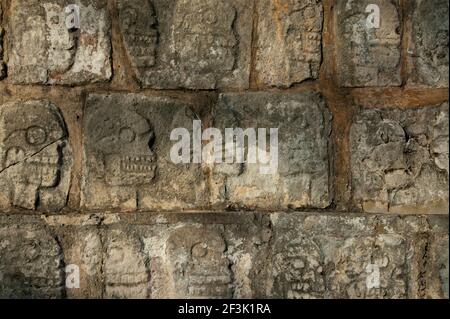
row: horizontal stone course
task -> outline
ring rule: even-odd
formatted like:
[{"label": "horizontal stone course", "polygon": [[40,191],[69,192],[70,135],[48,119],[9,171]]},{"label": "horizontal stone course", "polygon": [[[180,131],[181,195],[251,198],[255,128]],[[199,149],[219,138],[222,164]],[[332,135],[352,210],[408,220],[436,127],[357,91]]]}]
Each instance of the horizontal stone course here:
[{"label": "horizontal stone course", "polygon": [[[66,296],[70,298],[88,297],[121,298],[266,298],[448,298],[448,216],[388,216],[382,215],[362,216],[357,214],[277,213],[219,213],[187,214],[173,212],[165,214],[115,214],[113,218],[100,214],[95,215],[37,216],[0,215],[1,243],[0,275],[11,280],[2,281],[2,297],[16,296],[23,297],[49,295],[53,297]],[[80,268],[80,288],[61,291],[63,265],[74,265]],[[46,277],[35,290],[29,290],[28,282],[39,280],[43,271],[51,272],[53,277]],[[375,270],[380,279],[379,285],[368,286]],[[27,241],[23,242],[17,235],[27,232]],[[50,268],[36,267],[36,259]],[[23,253],[17,255],[17,248]]]}]

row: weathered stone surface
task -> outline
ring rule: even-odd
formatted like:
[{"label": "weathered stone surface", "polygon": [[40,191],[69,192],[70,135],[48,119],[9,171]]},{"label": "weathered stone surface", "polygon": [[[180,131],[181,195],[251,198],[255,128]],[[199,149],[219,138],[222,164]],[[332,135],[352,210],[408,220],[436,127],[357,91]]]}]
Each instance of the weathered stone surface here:
[{"label": "weathered stone surface", "polygon": [[[401,85],[400,69],[401,47],[401,22],[398,0],[361,0],[357,1],[349,0],[337,0],[334,17],[335,21],[334,25],[336,34],[336,55],[337,74],[340,85],[346,87],[381,86],[397,86]],[[378,5],[380,12],[380,23],[379,28],[370,28],[367,24],[367,20],[372,18],[366,12],[367,5]]]},{"label": "weathered stone surface", "polygon": [[319,70],[322,59],[323,6],[321,0],[308,0],[304,1],[292,0],[284,0],[278,1],[264,0],[258,2],[258,40],[256,58],[256,69],[259,75],[260,81],[267,85],[287,87],[305,80],[318,78]]},{"label": "weathered stone surface", "polygon": [[[77,0],[73,1],[65,0],[12,0],[11,5],[11,11],[9,31],[9,72],[12,82],[19,84],[55,84],[72,85],[109,80],[112,74],[110,58],[111,45],[110,40],[110,23],[105,0]],[[66,24],[67,14],[64,9],[71,4],[77,4],[80,9],[80,29],[68,29]]]},{"label": "weathered stone surface", "polygon": [[416,0],[412,2],[413,11],[412,16],[412,43],[409,52],[412,63],[412,68],[411,83],[417,85],[422,85],[432,87],[448,87],[449,65],[449,22],[448,18],[449,10],[449,5],[448,1],[442,0]]},{"label": "weathered stone surface", "polygon": [[[272,174],[262,174],[261,168],[267,166],[259,161],[255,164],[249,163],[239,164],[215,163],[212,168],[212,204],[225,204],[232,206],[251,208],[257,207],[267,209],[310,207],[325,208],[331,204],[331,195],[329,183],[330,171],[330,160],[329,141],[331,116],[322,97],[314,93],[286,94],[248,93],[246,94],[224,94],[219,97],[219,104],[214,108],[213,121],[213,126],[222,130],[226,128],[240,128],[244,130],[251,128],[256,130],[260,128],[278,128],[279,141],[278,160],[278,169]],[[261,148],[269,150],[267,141],[267,145]],[[245,150],[247,154],[249,149],[247,144]]]},{"label": "weathered stone surface", "polygon": [[63,297],[64,278],[63,259],[62,251],[58,243],[44,225],[20,221],[4,223],[4,221],[0,220],[0,298],[59,298]]},{"label": "weathered stone surface", "polygon": [[8,103],[0,106],[0,208],[5,209],[14,208],[22,208],[30,210],[59,211],[66,205],[70,185],[72,161],[71,151],[67,141],[68,135],[65,123],[59,110],[55,105],[48,101],[42,100],[33,101]]},{"label": "weathered stone surface", "polygon": [[365,211],[374,212],[413,213],[448,213],[448,177],[449,171],[448,160],[448,102],[440,106],[424,108],[413,110],[364,110],[357,116],[351,130],[351,154],[352,180],[355,200]]},{"label": "weathered stone surface", "polygon": [[2,5],[0,2],[0,80],[4,78],[6,74],[6,68],[3,59],[4,53],[3,46],[3,42],[4,30],[2,25],[3,23],[3,16]]},{"label": "weathered stone surface", "polygon": [[249,86],[250,51],[252,26],[251,21],[253,4],[249,1],[241,0],[224,1],[220,0],[156,0],[134,1],[117,0],[122,38],[129,58],[137,78],[147,87],[160,88],[174,88],[209,89],[226,87],[245,88]]},{"label": "weathered stone surface", "polygon": [[146,209],[155,210],[186,209],[199,207],[206,202],[204,190],[204,178],[200,164],[174,164],[170,158],[170,150],[173,144],[170,140],[171,131],[176,128],[193,128],[193,120],[197,118],[189,103],[167,97],[152,97],[139,94],[119,94],[99,95],[95,94],[88,97],[84,122],[84,162],[82,188],[82,205],[87,208],[97,209],[110,208],[120,208],[124,210]]},{"label": "weathered stone surface", "polygon": [[[449,283],[442,265],[448,265],[448,253],[437,258],[429,255],[429,247],[435,247],[439,250],[448,246],[448,238],[445,240],[447,218],[400,217],[360,216],[352,215],[336,216],[295,214],[273,214],[273,264],[271,262],[273,287],[269,293],[271,297],[286,298],[413,298],[419,296],[425,297],[444,298]],[[435,222],[443,226],[437,231],[429,226]],[[425,238],[424,245],[417,245],[417,237]],[[436,280],[440,283],[435,286],[429,284]],[[437,239],[443,236],[442,243]]]}]

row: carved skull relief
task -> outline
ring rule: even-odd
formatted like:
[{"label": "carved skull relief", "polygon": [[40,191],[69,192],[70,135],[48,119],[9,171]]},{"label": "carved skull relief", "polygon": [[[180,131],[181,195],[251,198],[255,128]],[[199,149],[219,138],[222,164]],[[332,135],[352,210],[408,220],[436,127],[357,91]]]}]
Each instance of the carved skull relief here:
[{"label": "carved skull relief", "polygon": [[0,183],[3,188],[8,188],[12,205],[29,209],[35,209],[40,204],[44,191],[51,191],[59,186],[63,172],[63,150],[66,145],[67,131],[63,120],[57,108],[49,102],[43,101],[32,101],[24,103],[7,104],[0,107],[1,120],[0,125]]},{"label": "carved skull relief", "polygon": [[219,233],[211,230],[198,229],[193,227],[184,227],[175,231],[170,237],[166,245],[166,252],[172,273],[176,293],[193,298],[230,298],[232,293],[231,288],[231,274],[229,268],[230,262],[224,254],[226,247],[224,240]]},{"label": "carved skull relief", "polygon": [[312,241],[304,237],[302,237],[288,243],[284,250],[284,252],[276,256],[276,260],[275,264],[278,276],[276,283],[277,288],[284,298],[295,299],[301,299],[320,298],[325,293],[325,278],[323,262],[319,246]]},{"label": "carved skull relief", "polygon": [[233,51],[238,42],[233,32],[233,23],[237,14],[236,9],[226,1],[216,0],[211,1],[199,0],[178,0],[176,8],[173,29],[174,36],[173,41],[175,52],[179,56],[182,67],[188,70],[194,68],[203,72],[231,71],[233,69],[235,62]]},{"label": "carved skull relief", "polygon": [[152,3],[148,0],[141,1],[139,0],[118,0],[119,18],[122,35],[129,58],[136,68],[142,68],[155,66],[156,60],[156,53],[158,38],[158,32],[156,28],[157,22],[155,11]]},{"label": "carved skull relief", "polygon": [[92,166],[99,171],[98,176],[105,179],[106,183],[112,186],[125,186],[149,184],[155,176],[156,164],[156,155],[152,149],[155,136],[152,128],[148,120],[136,112],[128,109],[120,110],[120,112],[112,112],[107,108],[102,108],[97,111],[93,117],[89,119],[87,132],[92,136],[88,137],[93,141],[92,147],[94,148],[96,165]]}]

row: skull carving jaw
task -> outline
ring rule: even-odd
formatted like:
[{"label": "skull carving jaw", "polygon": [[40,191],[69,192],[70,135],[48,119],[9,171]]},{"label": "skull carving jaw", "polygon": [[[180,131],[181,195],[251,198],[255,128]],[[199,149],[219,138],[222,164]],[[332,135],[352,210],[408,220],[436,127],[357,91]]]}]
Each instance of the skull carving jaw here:
[{"label": "skull carving jaw", "polygon": [[[89,124],[90,130],[94,136],[92,137],[96,144],[94,147],[97,154],[96,159],[102,161],[99,166],[103,167],[103,176],[107,184],[114,186],[136,186],[150,184],[155,177],[156,167],[156,155],[151,148],[154,142],[155,136],[149,122],[143,117],[137,113],[129,110],[124,110],[120,114],[108,112],[108,110],[103,110],[99,111],[100,117],[93,118]],[[104,118],[103,123],[98,123],[98,118]]]},{"label": "skull carving jaw", "polygon": [[36,209],[38,204],[41,191],[56,189],[60,184],[63,161],[63,150],[66,145],[67,132],[64,121],[56,107],[45,101],[31,101],[21,104],[8,104],[0,107],[1,118],[0,127],[0,184],[8,188],[12,205],[29,209]]}]

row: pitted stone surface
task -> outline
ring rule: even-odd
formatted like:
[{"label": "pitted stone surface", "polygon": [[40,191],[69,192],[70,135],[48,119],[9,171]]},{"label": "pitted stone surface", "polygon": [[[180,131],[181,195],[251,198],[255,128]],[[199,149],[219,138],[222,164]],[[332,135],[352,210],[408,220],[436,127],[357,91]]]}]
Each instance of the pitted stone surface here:
[{"label": "pitted stone surface", "polygon": [[70,185],[72,161],[71,151],[68,142],[68,135],[66,125],[58,108],[49,101],[39,100],[33,101],[8,103],[0,106],[0,207],[5,210],[13,207],[31,210],[58,211],[65,207]]},{"label": "pitted stone surface", "polygon": [[95,95],[88,96],[84,126],[84,162],[82,188],[82,205],[87,208],[97,209],[110,208],[119,208],[125,210],[145,209],[156,210],[186,209],[200,207],[204,202],[204,179],[200,164],[175,164],[171,161],[170,152],[173,143],[170,139],[171,131],[176,128],[192,128],[196,115],[191,109],[188,103],[175,99],[163,97],[152,97],[139,94],[119,94]]},{"label": "pitted stone surface", "polygon": [[400,110],[396,109],[386,110],[366,110],[356,117],[351,129],[351,154],[352,180],[355,200],[365,211],[374,212],[411,213],[415,212],[428,213],[448,213],[448,176],[449,172],[448,161],[448,102],[440,106],[424,108],[413,110]]},{"label": "pitted stone surface", "polygon": [[323,11],[322,0],[308,0],[304,1],[292,0],[284,0],[278,1],[264,0],[258,2],[258,44],[256,60],[256,69],[259,74],[260,81],[267,85],[287,87],[305,80],[318,78],[319,70],[322,60],[322,43]]},{"label": "pitted stone surface", "polygon": [[[357,1],[349,0],[339,0],[336,4],[334,17],[335,21],[334,25],[336,34],[336,54],[337,74],[340,85],[345,87],[382,86],[399,86],[401,82],[400,72],[401,44],[401,20],[398,0],[361,0]],[[372,28],[366,24],[370,18],[370,12],[366,13],[367,5],[377,5],[380,11],[380,23],[379,28]]]},{"label": "pitted stone surface", "polygon": [[[273,258],[272,269],[273,291],[269,292],[271,297],[286,298],[412,298],[421,295],[425,297],[443,298],[448,291],[448,279],[445,274],[445,264],[448,268],[448,257],[444,254],[439,257],[428,253],[429,248],[445,249],[449,242],[445,237],[445,225],[449,223],[445,216],[429,220],[419,217],[388,217],[370,216],[360,217],[355,215],[339,216],[319,216],[296,214],[273,214]],[[441,227],[440,231],[430,228],[430,223],[437,222]],[[425,236],[424,245],[418,245],[416,239],[421,236]],[[438,238],[443,235],[442,243]],[[422,281],[421,285],[413,284]]]},{"label": "pitted stone surface", "polygon": [[0,298],[62,298],[64,289],[64,280],[63,257],[61,249],[55,239],[43,225],[26,223],[17,223],[3,224],[0,220]]},{"label": "pitted stone surface", "polygon": [[249,87],[250,50],[252,26],[250,22],[252,18],[252,3],[244,0],[233,0],[229,1],[215,0],[157,0],[133,1],[117,0],[117,6],[119,11],[120,29],[127,54],[136,76],[144,86],[164,89],[179,88],[202,89],[212,89],[225,87],[244,88]]},{"label": "pitted stone surface", "polygon": [[[278,169],[271,174],[261,174],[261,166],[268,166],[259,162],[255,164],[249,163],[239,164],[215,163],[212,169],[212,204],[225,204],[231,206],[268,208],[272,209],[309,207],[324,208],[330,205],[332,197],[329,184],[330,172],[330,157],[329,144],[331,116],[322,97],[314,93],[284,94],[248,93],[246,94],[224,94],[219,97],[219,102],[214,110],[213,119],[214,127],[224,130],[228,128],[254,129],[265,128],[269,134],[269,128],[278,128],[279,149]],[[268,141],[265,150],[270,150]],[[249,154],[247,144],[244,151]]]},{"label": "pitted stone surface", "polygon": [[[110,40],[110,34],[111,28],[105,0],[78,0],[74,1],[64,0],[13,0],[11,4],[11,13],[9,31],[9,75],[13,83],[20,84],[52,84],[73,85],[105,81],[109,80],[112,74],[110,58],[111,45]],[[66,20],[71,17],[65,11],[67,5],[76,4],[80,9],[80,29],[67,29]]]},{"label": "pitted stone surface", "polygon": [[412,74],[411,83],[417,85],[424,85],[430,87],[448,87],[449,61],[449,22],[448,18],[449,10],[449,5],[448,1],[442,0],[417,0],[412,2],[413,9],[412,18],[412,45],[409,52],[412,60]]}]

